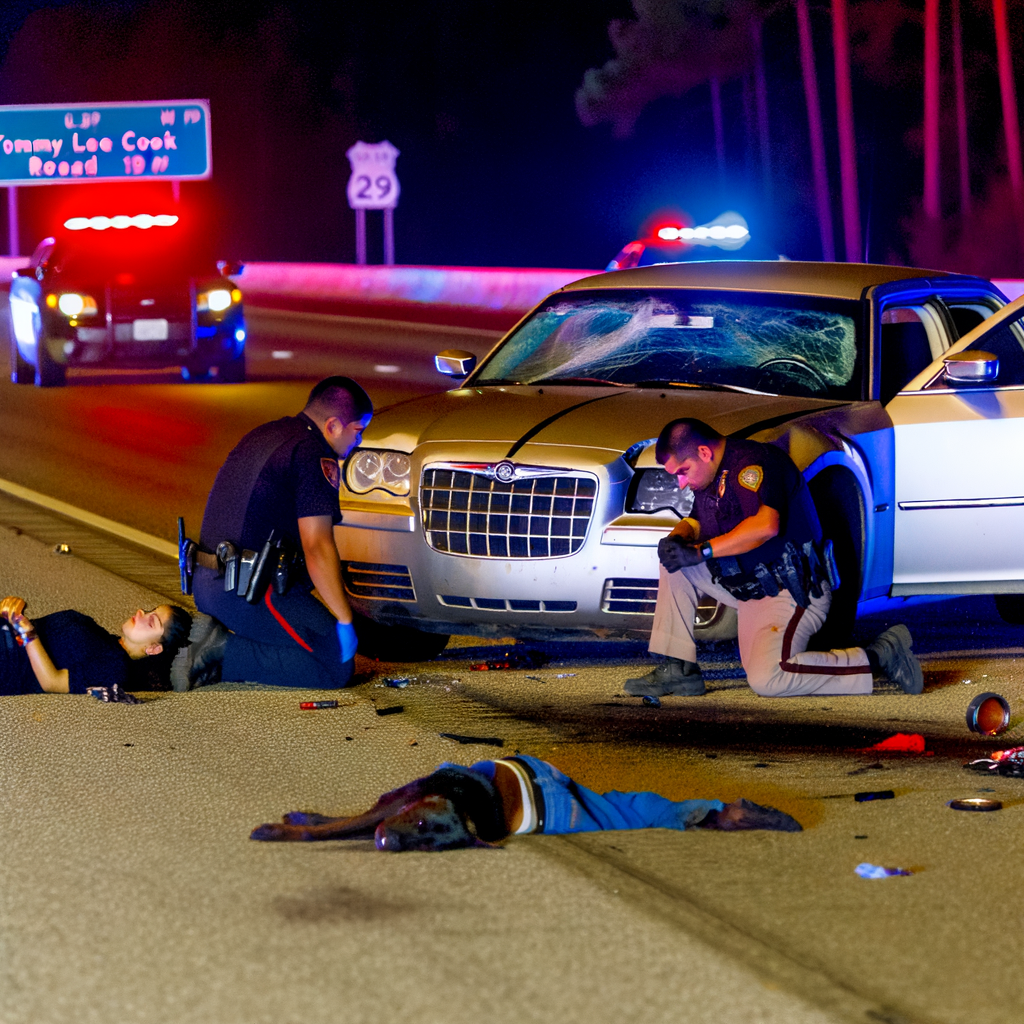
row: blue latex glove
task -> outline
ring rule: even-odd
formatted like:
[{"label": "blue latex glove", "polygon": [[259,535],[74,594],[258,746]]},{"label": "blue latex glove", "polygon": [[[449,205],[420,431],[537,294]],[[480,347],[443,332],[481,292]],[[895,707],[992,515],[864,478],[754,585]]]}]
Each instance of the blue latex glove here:
[{"label": "blue latex glove", "polygon": [[341,659],[342,663],[346,662],[354,658],[357,648],[357,638],[355,630],[352,624],[344,624],[340,622],[336,622],[336,629],[341,649]]}]

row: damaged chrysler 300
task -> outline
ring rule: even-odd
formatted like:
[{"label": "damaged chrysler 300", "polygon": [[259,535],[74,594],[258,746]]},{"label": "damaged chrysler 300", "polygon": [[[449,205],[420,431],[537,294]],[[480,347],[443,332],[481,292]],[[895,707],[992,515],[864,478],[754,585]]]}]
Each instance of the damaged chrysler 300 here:
[{"label": "damaged chrysler 300", "polygon": [[[345,583],[367,640],[364,648],[397,659],[433,656],[452,633],[529,638],[643,638],[651,627],[657,583],[656,544],[688,510],[691,498],[655,463],[652,442],[667,421],[682,416],[701,418],[729,437],[770,441],[787,450],[807,479],[827,537],[833,540],[841,578],[821,643],[841,643],[864,602],[914,594],[993,593],[1003,616],[1022,621],[1024,578],[1024,464],[1001,453],[1024,448],[1024,307],[979,278],[871,265],[733,262],[659,266],[590,277],[549,296],[476,366],[469,352],[438,355],[438,369],[467,379],[456,390],[399,404],[379,413],[344,466],[339,537]],[[709,604],[697,614],[707,636],[728,628],[721,609]]]}]

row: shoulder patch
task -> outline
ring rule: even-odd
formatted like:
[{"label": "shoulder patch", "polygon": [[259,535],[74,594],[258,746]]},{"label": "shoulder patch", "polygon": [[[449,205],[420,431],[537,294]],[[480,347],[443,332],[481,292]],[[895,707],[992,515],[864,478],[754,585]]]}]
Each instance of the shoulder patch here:
[{"label": "shoulder patch", "polygon": [[739,483],[748,490],[756,492],[759,488],[763,479],[763,471],[761,466],[755,465],[750,465],[740,471],[737,478]]},{"label": "shoulder patch", "polygon": [[324,457],[320,460],[321,467],[325,477],[333,489],[338,490],[340,487],[340,468],[337,460]]}]

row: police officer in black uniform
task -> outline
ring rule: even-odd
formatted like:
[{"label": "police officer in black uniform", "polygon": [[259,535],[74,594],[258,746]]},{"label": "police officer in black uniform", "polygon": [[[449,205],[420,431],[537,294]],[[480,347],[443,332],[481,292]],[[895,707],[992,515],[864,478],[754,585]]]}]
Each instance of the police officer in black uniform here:
[{"label": "police officer in black uniform", "polygon": [[186,659],[190,686],[223,679],[317,688],[343,688],[351,678],[356,645],[351,609],[344,591],[333,529],[341,520],[339,505],[340,461],[357,445],[373,414],[372,401],[360,385],[345,376],[325,378],[312,389],[303,412],[258,427],[241,439],[219,471],[205,509],[193,583],[197,608],[215,619],[206,635],[194,639]]},{"label": "police officer in black uniform", "polygon": [[775,445],[725,438],[700,420],[680,419],[668,423],[658,438],[655,457],[683,488],[689,486],[695,495],[692,510],[659,545],[660,580],[649,650],[666,658],[648,675],[626,681],[625,692],[634,695],[700,695],[706,692],[694,644],[694,612],[701,592],[737,609],[740,658],[752,689],[764,696],[863,694],[872,692],[874,676],[885,675],[908,693],[920,693],[924,685],[920,665],[912,653],[910,632],[901,624],[883,632],[869,647],[819,652],[806,650],[809,640],[821,628],[830,608],[832,583],[839,584],[828,550],[823,546],[817,514],[804,479],[788,455]]}]

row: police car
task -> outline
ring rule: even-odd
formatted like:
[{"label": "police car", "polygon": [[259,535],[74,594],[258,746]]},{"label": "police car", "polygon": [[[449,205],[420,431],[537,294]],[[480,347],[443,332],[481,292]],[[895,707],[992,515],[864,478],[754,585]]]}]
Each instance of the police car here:
[{"label": "police car", "polygon": [[242,381],[245,377],[245,324],[241,294],[227,274],[241,272],[240,264],[219,265],[203,253],[201,244],[173,214],[69,217],[60,232],[39,242],[27,267],[15,272],[9,293],[12,381],[46,387],[64,385],[68,367],[119,367],[146,368],[180,366],[184,380]]},{"label": "police car", "polygon": [[[391,656],[427,656],[452,633],[529,638],[646,638],[651,625],[658,578],[657,543],[688,510],[691,499],[654,461],[653,440],[674,417],[698,417],[729,437],[773,442],[788,452],[807,479],[826,533],[834,542],[841,580],[821,643],[844,644],[855,614],[876,602],[912,595],[993,594],[1004,617],[1022,622],[1024,586],[1024,461],[1014,454],[1024,449],[1024,299],[1011,303],[989,282],[972,277],[887,266],[786,262],[671,264],[599,275],[569,285],[544,300],[476,366],[471,354],[452,350],[436,357],[440,371],[466,380],[454,390],[381,410],[343,467],[340,542],[346,588],[356,611],[392,638]],[[697,624],[719,629],[721,608],[705,606]]]}]

